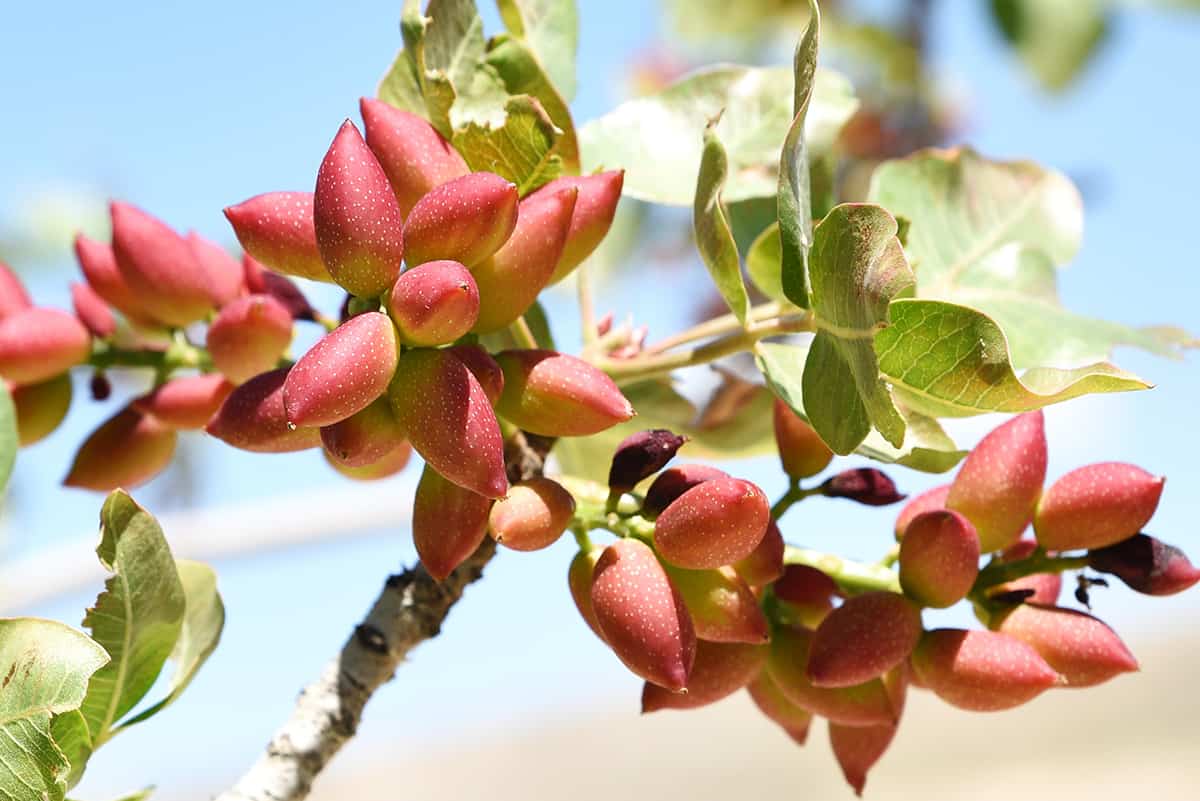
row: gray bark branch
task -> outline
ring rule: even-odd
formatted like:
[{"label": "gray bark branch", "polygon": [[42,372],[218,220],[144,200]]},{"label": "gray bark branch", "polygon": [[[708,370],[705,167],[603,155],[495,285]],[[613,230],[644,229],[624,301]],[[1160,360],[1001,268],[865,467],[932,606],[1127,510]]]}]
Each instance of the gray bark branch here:
[{"label": "gray bark branch", "polygon": [[[288,720],[278,730],[259,759],[234,787],[216,797],[216,801],[298,801],[307,797],[317,776],[347,741],[355,735],[367,702],[378,688],[387,683],[412,649],[438,634],[448,613],[469,585],[479,579],[496,550],[490,537],[443,582],[436,582],[420,565],[389,577],[369,613],[356,627],[339,654],[327,664],[319,678],[302,691]],[[506,463],[511,481],[519,480],[540,474],[549,443],[519,436],[506,447]]]}]

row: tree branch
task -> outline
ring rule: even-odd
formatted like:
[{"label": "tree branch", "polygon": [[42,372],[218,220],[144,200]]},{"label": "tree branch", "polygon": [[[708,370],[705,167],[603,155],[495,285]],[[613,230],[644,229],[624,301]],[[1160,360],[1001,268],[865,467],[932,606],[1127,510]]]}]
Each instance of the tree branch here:
[{"label": "tree branch", "polygon": [[[369,613],[356,627],[339,654],[327,665],[318,679],[303,690],[288,720],[281,726],[255,765],[229,790],[216,797],[216,801],[300,801],[308,796],[314,779],[357,730],[365,705],[375,691],[390,679],[412,649],[440,632],[441,625],[468,585],[479,579],[496,550],[490,537],[443,582],[437,582],[420,566],[389,577]],[[506,446],[506,459],[510,480],[520,480],[540,474],[550,442],[518,434]]]}]

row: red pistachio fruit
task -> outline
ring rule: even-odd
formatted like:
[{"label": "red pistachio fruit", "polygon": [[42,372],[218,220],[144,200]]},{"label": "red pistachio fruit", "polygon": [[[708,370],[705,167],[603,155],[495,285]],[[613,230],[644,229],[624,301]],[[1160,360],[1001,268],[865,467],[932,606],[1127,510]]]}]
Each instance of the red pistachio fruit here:
[{"label": "red pistachio fruit", "polygon": [[857,796],[861,797],[866,783],[868,772],[884,754],[894,738],[897,728],[893,726],[876,726],[860,727],[848,726],[831,723],[828,730],[831,748],[847,782],[854,789]]},{"label": "red pistachio fruit", "polygon": [[490,403],[494,406],[498,401],[504,386],[504,373],[490,353],[480,345],[465,344],[451,347],[446,350],[461,360],[480,384]]},{"label": "red pistachio fruit", "polygon": [[206,344],[215,367],[233,383],[242,383],[257,375],[275,367],[291,342],[293,334],[293,319],[286,307],[272,296],[265,294],[252,294],[236,299],[222,308],[207,330]]},{"label": "red pistachio fruit", "polygon": [[86,328],[76,317],[60,309],[33,307],[0,319],[0,375],[17,384],[36,383],[47,380],[88,359],[91,351],[91,338]]},{"label": "red pistachio fruit", "polygon": [[375,481],[390,477],[402,471],[411,459],[412,447],[407,441],[402,441],[375,462],[359,466],[349,466],[338,463],[330,454],[328,450],[324,451],[324,455],[327,462],[331,467],[346,478],[358,481]]},{"label": "red pistachio fruit", "polygon": [[493,254],[472,267],[484,303],[472,330],[481,334],[497,331],[511,324],[531,307],[540,293],[548,284],[565,245],[577,192],[572,188],[554,194],[533,196],[521,202],[516,226],[506,242]]},{"label": "red pistachio fruit", "polygon": [[45,381],[33,384],[15,385],[9,387],[16,414],[16,421],[19,443],[23,447],[31,445],[43,439],[55,430],[66,417],[74,393],[69,373],[63,373]]},{"label": "red pistachio fruit", "polygon": [[957,512],[944,510],[926,512],[914,518],[907,527],[899,552],[899,580],[905,594],[922,606],[946,608],[965,598],[978,576],[980,552],[978,535],[968,519]]},{"label": "red pistachio fruit", "polygon": [[268,270],[247,252],[242,259],[246,287],[249,293],[269,295],[282,304],[290,313],[293,319],[300,320],[315,321],[318,316],[316,311],[291,279]]},{"label": "red pistachio fruit", "polygon": [[719,701],[745,687],[761,673],[769,651],[765,644],[719,643],[700,641],[697,645],[695,659],[685,693],[673,692],[650,682],[644,685],[641,700],[643,714],[665,709],[693,709]]},{"label": "red pistachio fruit", "polygon": [[405,220],[403,232],[407,263],[412,267],[431,261],[449,259],[473,267],[496,252],[507,240],[515,228],[518,212],[518,194],[516,185],[499,176],[485,171],[462,176],[432,189],[415,204]]},{"label": "red pistachio fruit", "polygon": [[1033,647],[1050,666],[1062,676],[1069,687],[1086,687],[1100,684],[1122,673],[1136,671],[1138,667],[1137,661],[1114,631],[1099,619],[1082,612],[1058,607],[1024,603],[992,618],[991,628],[1020,640]]},{"label": "red pistachio fruit", "polygon": [[245,293],[246,289],[242,264],[222,247],[192,231],[188,236],[187,241],[197,263],[207,276],[211,302],[214,307],[220,307]]},{"label": "red pistachio fruit", "polygon": [[603,239],[611,226],[622,191],[624,172],[619,170],[584,176],[564,176],[548,183],[530,195],[527,199],[555,193],[567,188],[578,189],[578,197],[573,211],[571,225],[566,244],[550,281],[556,284],[568,275],[593,252]]},{"label": "red pistachio fruit", "polygon": [[314,218],[314,194],[309,192],[272,192],[255,196],[239,204],[225,208],[224,213],[231,224],[240,243],[248,255],[277,273],[331,283],[333,279],[322,258],[317,242]]},{"label": "red pistachio fruit", "polygon": [[399,275],[404,252],[403,217],[384,171],[353,123],[347,120],[336,135],[318,171],[313,208],[316,237],[321,256],[330,274],[338,284],[353,294],[365,297],[378,295],[390,287]]},{"label": "red pistachio fruit", "polygon": [[77,318],[82,322],[92,336],[99,338],[104,338],[110,336],[116,331],[117,325],[114,315],[103,299],[86,283],[73,282],[70,286],[73,307]]},{"label": "red pistachio fruit", "polygon": [[811,642],[807,672],[808,677],[815,687],[847,687],[860,684],[882,675],[905,660],[919,641],[922,631],[920,611],[916,605],[898,593],[875,591],[852,597],[828,614],[815,631]]},{"label": "red pistachio fruit", "polygon": [[647,490],[643,503],[642,515],[653,518],[662,513],[671,503],[685,492],[700,483],[716,478],[729,478],[728,474],[717,468],[701,464],[690,464],[668,468],[658,475]]},{"label": "red pistachio fruit", "polygon": [[594,633],[603,641],[604,637],[592,607],[591,590],[595,567],[604,549],[599,546],[586,550],[578,551],[570,564],[568,571],[568,585],[570,593],[581,616]]},{"label": "red pistachio fruit", "polygon": [[813,713],[788,699],[771,678],[767,671],[763,670],[754,681],[747,685],[748,694],[764,716],[781,727],[796,744],[801,745],[805,744]]},{"label": "red pistachio fruit", "polygon": [[446,350],[414,349],[402,353],[389,392],[389,396],[396,419],[417,452],[440,473],[454,483],[490,498],[502,498],[509,490],[504,465],[502,435],[494,413],[483,388],[463,361]]},{"label": "red pistachio fruit", "polygon": [[284,386],[284,402],[289,422],[298,426],[325,426],[342,421],[365,408],[386,392],[398,362],[399,348],[395,328],[387,315],[379,312],[369,312],[351,318],[317,342],[291,369]]},{"label": "red pistachio fruit", "polygon": [[1069,472],[1053,483],[1038,502],[1034,523],[1035,535],[1042,548],[1057,551],[1099,548],[1114,544],[1139,533],[1156,511],[1165,480],[1131,464],[1108,462],[1089,465]]},{"label": "red pistachio fruit", "polygon": [[596,564],[591,592],[592,608],[605,640],[621,660],[632,672],[646,680],[672,691],[681,691],[687,686],[696,652],[696,638],[690,617],[682,599],[651,549],[639,540],[621,539],[608,546]]},{"label": "red pistachio fruit", "polygon": [[288,372],[288,368],[281,368],[257,375],[236,388],[226,399],[205,428],[208,433],[234,447],[255,452],[277,453],[298,451],[320,446],[320,429],[306,427],[294,428],[288,424],[283,401],[283,388]]},{"label": "red pistachio fruit", "polygon": [[962,514],[970,520],[978,533],[983,554],[998,550],[1015,543],[1031,519],[1045,480],[1047,452],[1043,413],[1039,410],[1018,415],[986,435],[964,460],[946,499],[946,507]]},{"label": "red pistachio fruit", "polygon": [[125,280],[117,266],[115,255],[110,245],[94,241],[79,233],[75,240],[75,252],[83,274],[88,284],[97,295],[132,321],[145,325],[152,322],[140,302],[137,295]]},{"label": "red pistachio fruit", "polygon": [[469,167],[449,142],[423,118],[396,108],[382,101],[364,97],[360,101],[366,141],[378,160],[390,183],[402,214],[407,216],[419,199],[435,187],[469,173]]},{"label": "red pistachio fruit", "polygon": [[574,497],[557,482],[545,477],[535,477],[511,486],[506,497],[497,501],[492,507],[489,518],[489,532],[499,544],[517,551],[533,551],[548,547],[558,540],[570,522],[575,510]]},{"label": "red pistachio fruit", "polygon": [[25,288],[17,276],[8,265],[0,260],[0,319],[11,315],[16,312],[29,308],[32,302]]},{"label": "red pistachio fruit", "polygon": [[63,485],[105,492],[121,487],[129,489],[144,483],[159,473],[168,465],[175,450],[177,435],[175,431],[154,418],[127,407],[107,420],[91,433],[78,450]]},{"label": "red pistachio fruit", "polygon": [[780,627],[773,632],[767,666],[771,679],[791,702],[835,722],[861,726],[894,724],[898,719],[899,713],[884,682],[876,678],[859,685],[842,688],[823,688],[814,686],[808,678],[806,669],[813,633],[801,627]]},{"label": "red pistachio fruit", "polygon": [[321,441],[331,462],[349,468],[364,467],[375,463],[406,442],[403,431],[394,417],[390,402],[386,397],[381,397],[350,417],[321,429]]},{"label": "red pistachio fruit", "polygon": [[117,266],[124,281],[136,297],[138,306],[159,322],[170,325],[184,326],[203,318],[213,309],[213,290],[208,272],[197,259],[188,241],[156,218],[129,204],[114,201],[111,205],[113,239],[112,246]]},{"label": "red pistachio fruit", "polygon": [[730,567],[707,570],[688,570],[665,564],[665,568],[669,577],[683,599],[691,616],[697,639],[717,642],[761,644],[768,641],[770,636],[769,624],[748,584]]},{"label": "red pistachio fruit", "polygon": [[807,565],[794,564],[785,566],[782,575],[772,586],[773,593],[789,621],[799,623],[808,628],[815,629],[833,609],[833,599],[840,594],[837,585],[826,573]]},{"label": "red pistachio fruit", "polygon": [[[1115,575],[1131,588],[1141,593],[1158,596],[1175,594],[1191,587],[1200,581],[1200,570],[1192,565],[1184,553],[1176,547],[1144,534],[1138,534],[1116,544],[1090,551],[1088,555],[1089,565],[1094,570]],[[1057,594],[1049,602],[1057,600]]]},{"label": "red pistachio fruit", "polygon": [[946,484],[925,491],[910,499],[901,510],[897,517],[894,528],[895,537],[897,541],[901,541],[910,522],[917,516],[926,512],[940,510],[945,508],[945,502],[951,486]]},{"label": "red pistachio fruit", "polygon": [[478,548],[486,536],[491,500],[447,480],[426,463],[415,494],[413,513],[413,539],[417,552],[426,571],[437,580],[443,580]]},{"label": "red pistachio fruit", "polygon": [[782,533],[773,519],[768,525],[767,531],[759,545],[747,556],[733,564],[734,570],[752,587],[762,587],[775,581],[783,575],[785,546]]},{"label": "red pistachio fruit", "polygon": [[751,482],[732,478],[717,478],[702,483],[685,492],[665,509],[656,519],[654,535],[655,546],[665,559],[676,566],[693,569],[712,568],[731,564],[749,555],[764,538],[770,518],[770,506],[763,491]]},{"label": "red pistachio fruit", "polygon": [[1061,682],[1059,675],[1031,646],[1011,636],[996,632],[953,629],[938,629],[924,633],[911,658],[910,664],[920,685],[926,687],[952,706],[971,711],[998,711],[1022,705]]},{"label": "red pistachio fruit", "polygon": [[773,406],[773,421],[775,438],[782,467],[785,473],[794,480],[811,477],[824,470],[832,460],[834,454],[808,422],[799,416],[781,399],[775,398]]},{"label": "red pistachio fruit", "polygon": [[435,346],[453,342],[470,331],[480,313],[480,292],[470,271],[459,262],[444,260],[425,263],[405,271],[394,284],[387,301],[388,310],[405,342],[416,346]]},{"label": "red pistachio fruit", "polygon": [[132,406],[140,412],[152,415],[167,426],[178,429],[201,429],[206,425],[234,389],[234,385],[219,374],[206,374],[173,378],[147,394],[133,401]]},{"label": "red pistachio fruit", "polygon": [[633,408],[617,386],[606,374],[584,361],[573,356],[548,350],[508,350],[497,354],[495,358],[505,374],[504,388],[496,408],[500,415],[526,431],[551,437],[592,435],[630,419],[634,416]]}]

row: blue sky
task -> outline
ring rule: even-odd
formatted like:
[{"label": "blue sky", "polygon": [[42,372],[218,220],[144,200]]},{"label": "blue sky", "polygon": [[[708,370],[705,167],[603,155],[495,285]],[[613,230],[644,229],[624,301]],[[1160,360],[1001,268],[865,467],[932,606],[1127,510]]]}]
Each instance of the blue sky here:
[{"label": "blue sky", "polygon": [[[5,113],[0,133],[0,221],[17,216],[30,195],[49,184],[83,185],[138,203],[173,224],[230,241],[220,210],[227,204],[270,189],[307,189],[336,126],[368,95],[398,46],[398,2],[144,3],[19,3],[6,11],[6,43],[0,51],[0,95]],[[939,68],[969,89],[973,123],[965,138],[989,156],[1032,158],[1083,179],[1089,205],[1084,250],[1062,278],[1063,301],[1078,311],[1136,324],[1175,323],[1200,329],[1193,311],[1198,284],[1194,243],[1195,131],[1200,122],[1192,88],[1200,16],[1124,14],[1113,40],[1083,80],[1064,97],[1046,98],[991,33],[979,3],[940,4],[933,44]],[[109,744],[92,766],[81,794],[99,799],[152,781],[165,786],[237,770],[249,760],[373,598],[384,573],[414,558],[407,534],[400,529],[365,539],[218,564],[229,614],[225,641],[183,701],[156,721]],[[435,739],[465,725],[567,714],[577,705],[611,697],[634,713],[637,685],[579,623],[563,584],[571,547],[564,543],[534,555],[505,554],[453,615],[443,637],[423,647],[368,710],[363,745],[386,742],[399,715],[421,715]],[[1193,363],[1170,363],[1128,351],[1117,354],[1119,363],[1159,384],[1151,393],[1087,399],[1048,412],[1052,475],[1093,460],[1129,460],[1170,477],[1154,531],[1200,556],[1193,414],[1200,383]],[[80,395],[68,425],[49,441],[23,453],[5,541],[10,553],[28,552],[43,543],[83,537],[94,528],[98,498],[57,488],[76,442],[102,414]],[[614,71],[656,37],[657,18],[641,0],[584,0],[576,119],[590,120],[615,102]],[[236,453],[192,437],[196,462],[212,476],[193,503],[225,502],[326,485],[336,480],[314,453],[275,458]],[[856,537],[847,548],[868,557],[885,548],[892,515],[814,501],[805,529],[824,532],[807,541],[820,547]],[[1187,598],[1153,601],[1112,592],[1097,607],[1129,632],[1196,609]],[[618,311],[635,307],[660,336],[667,331],[655,299],[608,296],[601,303]],[[31,282],[40,302],[66,304],[64,273],[41,269]],[[87,598],[79,596],[30,612],[77,622]],[[776,493],[781,482],[769,463],[752,463],[741,471]],[[937,482],[919,474],[896,474],[909,492]],[[968,440],[997,421],[960,425]],[[412,489],[412,474],[396,482],[397,500]],[[145,495],[169,506],[171,499],[151,487]],[[167,760],[184,749],[204,760]]]}]

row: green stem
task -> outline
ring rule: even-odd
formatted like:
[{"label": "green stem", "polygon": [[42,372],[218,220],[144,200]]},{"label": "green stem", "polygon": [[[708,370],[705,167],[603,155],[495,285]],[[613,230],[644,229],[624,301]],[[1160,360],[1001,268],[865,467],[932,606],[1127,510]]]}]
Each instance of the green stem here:
[{"label": "green stem", "polygon": [[802,488],[798,482],[794,482],[785,493],[771,508],[771,518],[777,521],[796,503],[814,495],[822,494],[819,486],[807,489]]},{"label": "green stem", "polygon": [[973,595],[980,595],[993,587],[1035,574],[1054,573],[1085,569],[1088,565],[1088,556],[1052,556],[1040,550],[1025,559],[1012,562],[990,564],[980,572],[971,591]]},{"label": "green stem", "polygon": [[752,349],[759,340],[782,334],[811,330],[811,323],[808,317],[803,315],[776,318],[749,324],[745,330],[720,338],[701,346],[669,353],[647,353],[627,359],[595,358],[591,362],[619,383],[629,383],[667,374],[677,369],[709,363],[734,354]]},{"label": "green stem", "polygon": [[593,297],[590,277],[586,263],[579,266],[575,273],[575,277],[577,288],[577,300],[580,311],[582,340],[585,348],[594,344],[598,338]]},{"label": "green stem", "polygon": [[540,347],[529,325],[523,315],[510,325],[509,331],[520,347],[527,349],[535,350]]},{"label": "green stem", "polygon": [[141,350],[127,349],[99,342],[95,347],[87,363],[96,369],[104,370],[116,367],[150,368],[160,372],[169,372],[179,369],[196,369],[207,371],[212,369],[212,361],[205,349],[193,345],[178,337],[164,350]]},{"label": "green stem", "polygon": [[[743,330],[742,322],[733,314],[726,314],[703,322],[665,338],[647,347],[647,353],[661,353],[685,344]],[[783,304],[773,302],[751,307],[747,318],[751,323],[784,315],[785,311]],[[788,312],[789,317],[794,312]]]},{"label": "green stem", "polygon": [[785,563],[806,565],[816,568],[832,578],[846,592],[853,595],[871,591],[901,592],[898,575],[895,571],[881,565],[856,562],[829,553],[790,546],[785,548]]}]

